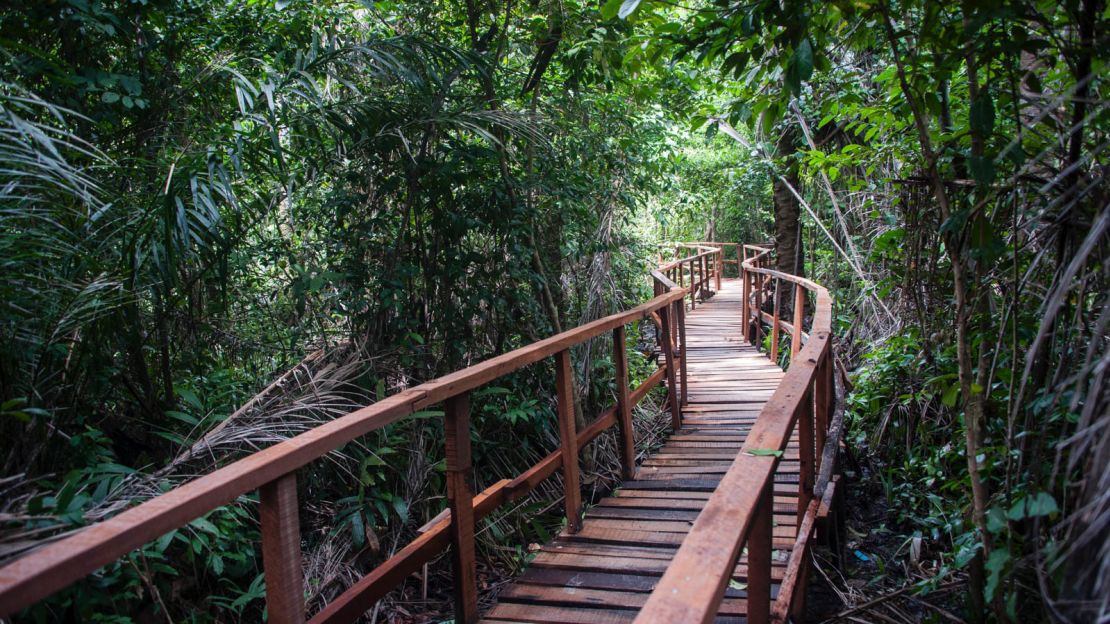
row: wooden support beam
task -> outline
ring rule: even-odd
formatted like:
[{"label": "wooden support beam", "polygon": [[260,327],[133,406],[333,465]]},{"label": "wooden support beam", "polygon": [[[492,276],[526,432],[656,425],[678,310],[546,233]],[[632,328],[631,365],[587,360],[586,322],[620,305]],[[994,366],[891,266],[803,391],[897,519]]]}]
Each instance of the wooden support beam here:
[{"label": "wooden support beam", "polygon": [[750,290],[751,274],[744,268],[743,264],[740,264],[740,277],[742,281],[742,301],[741,305],[742,311],[742,331],[745,341],[751,342],[750,319]]},{"label": "wooden support beam", "polygon": [[461,624],[471,624],[478,621],[478,601],[475,550],[475,520],[473,504],[474,495],[471,483],[473,473],[470,431],[469,393],[465,392],[446,400],[445,405],[446,458],[447,493],[451,520],[450,533],[452,548],[453,579],[455,603],[455,621]]},{"label": "wooden support beam", "polygon": [[[663,325],[662,333],[665,338],[663,349],[664,353],[668,392],[668,401],[671,412],[672,427],[676,432],[681,426],[681,418],[680,395],[676,386],[676,381],[674,357],[671,339],[672,311],[671,305],[660,309],[660,314]],[[679,301],[678,306],[683,305]]]},{"label": "wooden support beam", "polygon": [[576,533],[580,528],[581,497],[574,401],[574,379],[569,350],[562,350],[555,355],[556,371],[557,405],[564,480],[564,495],[568,533]]},{"label": "wooden support beam", "polygon": [[820,461],[824,454],[829,425],[829,418],[833,400],[833,358],[830,350],[825,352],[820,359],[814,382],[814,395],[815,447],[818,460],[816,470],[820,470]]},{"label": "wooden support beam", "polygon": [[687,353],[686,324],[685,304],[676,306],[677,314],[677,320],[676,324],[678,328],[679,340],[679,358],[681,390],[681,406],[688,406],[688,375],[687,364],[688,360]]},{"label": "wooden support beam", "polygon": [[305,620],[304,597],[296,474],[292,471],[260,487],[260,512],[263,565],[266,584],[266,601],[268,620],[271,624],[302,624]]},{"label": "wooden support beam", "polygon": [[799,445],[799,481],[798,516],[801,517],[805,512],[812,498],[815,472],[814,467],[815,445],[814,441],[815,427],[814,394],[811,390],[807,390],[799,407],[799,413],[796,425],[798,429]]},{"label": "wooden support beam", "polygon": [[791,336],[791,360],[797,358],[801,350],[805,301],[805,289],[798,285],[794,285],[795,298],[793,314],[793,326]]},{"label": "wooden support beam", "polygon": [[697,286],[694,269],[694,262],[692,258],[688,263],[690,274],[690,291],[689,291],[691,303],[691,310],[695,309],[696,305],[696,296]]},{"label": "wooden support beam", "polygon": [[771,334],[770,357],[771,361],[777,364],[778,360],[778,356],[780,332],[780,295],[782,283],[777,278],[772,281],[774,290],[773,295],[773,320],[771,324]]},{"label": "wooden support beam", "polygon": [[760,273],[755,273],[755,307],[754,342],[754,346],[759,350],[762,345],[762,330],[761,319],[763,304],[763,296],[764,276]]},{"label": "wooden support beam", "polygon": [[773,501],[772,494],[772,484],[769,479],[760,494],[747,541],[748,562],[747,615],[747,624],[768,624],[770,615],[771,595],[772,535],[773,531],[772,520]]},{"label": "wooden support beam", "polygon": [[631,480],[635,474],[635,450],[634,429],[632,421],[632,405],[630,401],[629,388],[625,327],[621,326],[613,330],[616,399],[617,403],[617,421],[620,435],[622,478]]}]

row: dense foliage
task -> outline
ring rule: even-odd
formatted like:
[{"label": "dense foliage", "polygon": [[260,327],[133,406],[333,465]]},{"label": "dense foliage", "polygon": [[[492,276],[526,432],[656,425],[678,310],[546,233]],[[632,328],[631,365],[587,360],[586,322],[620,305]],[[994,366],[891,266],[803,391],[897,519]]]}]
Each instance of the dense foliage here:
[{"label": "dense foliage", "polygon": [[[776,241],[779,268],[808,274],[834,290],[841,367],[852,370],[848,443],[870,462],[909,541],[922,591],[953,580],[968,583],[961,617],[1002,621],[1091,620],[1110,611],[1110,383],[1107,154],[1106,5],[1096,0],[937,3],[914,0],[696,2],[358,2],[159,0],[59,0],[22,3],[0,11],[0,371],[0,557],[6,558],[152,496],[184,480],[398,390],[641,301],[649,292],[643,276],[662,240]],[[346,447],[302,475],[308,603],[313,610],[387,555],[442,507],[442,421],[431,411]],[[264,612],[254,504],[221,508],[23,614],[27,620],[260,619]],[[479,486],[515,473],[555,446],[550,370],[537,365],[475,395]],[[517,568],[556,528],[554,486],[484,525],[484,575]],[[588,347],[574,353],[583,415],[611,401],[608,349]],[[587,453],[588,485],[599,492],[611,482],[611,453]],[[630,331],[635,376],[651,369]],[[656,422],[647,409],[637,417],[646,431]]]}]

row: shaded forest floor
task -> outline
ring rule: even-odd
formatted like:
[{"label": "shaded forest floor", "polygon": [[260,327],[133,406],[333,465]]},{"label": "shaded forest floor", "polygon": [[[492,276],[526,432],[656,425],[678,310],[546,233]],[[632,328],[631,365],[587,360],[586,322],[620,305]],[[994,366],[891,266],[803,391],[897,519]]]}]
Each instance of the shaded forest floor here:
[{"label": "shaded forest floor", "polygon": [[846,485],[841,510],[844,519],[843,550],[839,558],[827,547],[821,546],[814,550],[815,565],[810,574],[806,608],[807,622],[841,622],[907,624],[929,624],[943,622],[965,622],[962,616],[965,580],[962,575],[925,595],[919,595],[915,590],[917,584],[931,577],[929,553],[923,552],[921,540],[914,541],[915,527],[899,524],[898,511],[890,506],[879,475],[881,468],[872,457],[860,455],[841,464]]}]

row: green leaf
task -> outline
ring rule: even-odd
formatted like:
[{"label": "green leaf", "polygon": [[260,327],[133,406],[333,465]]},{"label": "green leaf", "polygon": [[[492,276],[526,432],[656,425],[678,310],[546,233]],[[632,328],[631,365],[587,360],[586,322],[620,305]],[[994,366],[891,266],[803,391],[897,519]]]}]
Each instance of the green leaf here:
[{"label": "green leaf", "polygon": [[968,159],[968,168],[973,178],[979,185],[986,186],[990,185],[993,181],[995,177],[995,170],[992,157],[986,156],[970,156]]},{"label": "green leaf", "polygon": [[793,57],[793,61],[797,68],[798,78],[803,81],[808,80],[812,77],[814,68],[814,59],[812,46],[810,40],[807,38],[801,41],[794,53]]},{"label": "green leaf", "polygon": [[746,451],[748,455],[756,456],[771,456],[780,457],[784,454],[782,451],[773,449],[753,449]]},{"label": "green leaf", "polygon": [[114,103],[120,100],[120,95],[116,93],[112,92],[105,92],[102,96],[102,101],[109,104]]},{"label": "green leaf", "polygon": [[947,407],[951,408],[955,407],[958,399],[960,388],[958,383],[953,383],[945,390],[942,396],[942,403]]},{"label": "green leaf", "polygon": [[617,16],[619,9],[624,1],[625,0],[609,0],[600,8],[600,14],[603,20],[610,20]]},{"label": "green leaf", "polygon": [[1058,505],[1052,496],[1046,492],[1041,492],[1028,501],[1027,506],[1027,516],[1030,517],[1044,516],[1056,513],[1059,511]]},{"label": "green leaf", "polygon": [[395,511],[402,522],[403,523],[407,523],[408,519],[408,505],[402,498],[394,498],[392,502]]},{"label": "green leaf", "polygon": [[220,534],[216,526],[205,518],[197,518],[190,523],[191,526],[200,530],[214,534]]},{"label": "green leaf", "polygon": [[729,588],[742,591],[747,589],[747,584],[734,580],[729,580]]},{"label": "green leaf", "polygon": [[969,123],[971,128],[985,137],[989,136],[993,130],[995,119],[995,112],[992,98],[990,96],[989,92],[983,93],[971,103],[969,113]]},{"label": "green leaf", "polygon": [[990,572],[984,589],[985,597],[988,602],[992,600],[995,592],[1000,582],[1003,571],[1012,558],[1009,551],[999,548],[991,552],[991,554],[985,564],[985,568]]},{"label": "green leaf", "polygon": [[636,11],[642,0],[624,0],[619,9],[618,14],[621,19],[627,19],[632,13]]}]

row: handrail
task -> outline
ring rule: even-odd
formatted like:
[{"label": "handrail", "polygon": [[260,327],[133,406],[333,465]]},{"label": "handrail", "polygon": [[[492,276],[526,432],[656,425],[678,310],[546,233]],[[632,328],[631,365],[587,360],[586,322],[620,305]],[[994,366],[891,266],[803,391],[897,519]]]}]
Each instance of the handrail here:
[{"label": "handrail", "polygon": [[[652,273],[657,295],[637,307],[586,324],[403,391],[255,453],[28,554],[0,568],[0,617],[6,617],[47,597],[130,552],[253,490],[260,490],[260,512],[268,621],[272,624],[305,622],[296,478],[296,470],[362,436],[437,403],[445,404],[449,516],[432,522],[416,539],[362,578],[310,620],[314,623],[354,621],[402,580],[452,544],[457,622],[476,622],[478,613],[474,550],[474,523],[503,503],[520,498],[558,470],[563,473],[568,531],[578,529],[581,504],[578,473],[578,450],[613,425],[619,428],[622,472],[627,479],[634,475],[635,465],[631,411],[649,391],[666,378],[673,424],[679,427],[681,414],[675,367],[680,366],[685,395],[685,289],[658,271]],[[547,357],[555,357],[560,447],[516,478],[499,481],[477,495],[470,491],[469,392]],[[576,431],[570,348],[611,331],[617,380],[617,401],[581,432]],[[637,388],[629,389],[625,342],[625,324],[655,317],[665,363]],[[699,285],[710,279],[708,257],[720,249],[696,254],[704,266]]]},{"label": "handrail", "polygon": [[693,255],[677,258],[664,264],[661,257],[657,271],[666,276],[679,287],[684,287],[689,280],[690,308],[694,309],[699,298],[703,300],[713,295],[709,285],[711,281],[714,285],[715,290],[719,291],[721,286],[723,259],[723,250],[721,245],[697,243],[670,243],[663,245],[673,247],[676,255],[680,249],[691,249],[695,251]]},{"label": "handrail", "polygon": [[[772,318],[772,360],[777,356],[778,331],[785,330],[792,336],[792,360],[775,392],[761,411],[742,448],[706,504],[664,574],[635,620],[636,624],[706,623],[714,620],[743,546],[747,545],[747,619],[748,623],[784,622],[795,608],[793,588],[784,587],[775,601],[771,600],[773,476],[796,426],[799,434],[799,535],[785,574],[792,580],[804,575],[806,544],[819,507],[813,499],[816,465],[823,453],[832,401],[831,297],[826,289],[813,281],[762,267],[772,250],[762,246],[745,245],[741,248],[742,310],[745,337],[755,344],[762,332],[763,294],[773,283],[774,311]],[[784,282],[795,285],[794,323],[784,324],[779,317],[779,286]],[[815,306],[807,341],[801,341],[807,291],[815,295]],[[823,483],[816,490],[824,492]]]}]

